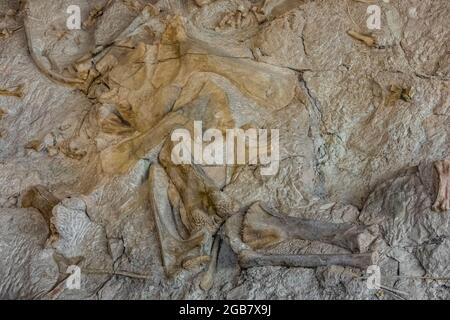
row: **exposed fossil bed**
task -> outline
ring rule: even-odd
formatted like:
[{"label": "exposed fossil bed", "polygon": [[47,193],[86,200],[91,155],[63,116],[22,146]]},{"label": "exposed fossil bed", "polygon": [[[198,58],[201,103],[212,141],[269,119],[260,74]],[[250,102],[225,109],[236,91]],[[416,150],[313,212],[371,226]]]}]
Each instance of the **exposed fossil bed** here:
[{"label": "exposed fossil bed", "polygon": [[[450,5],[449,0],[403,0],[377,1],[329,0],[184,0],[102,0],[0,0],[0,299],[431,299],[450,299],[450,212],[448,206],[450,175],[445,159],[450,160]],[[280,166],[276,176],[262,176],[258,165],[204,169],[225,199],[234,199],[249,220],[258,219],[254,203],[265,202],[282,217],[312,219],[318,222],[366,226],[374,237],[366,250],[377,253],[383,287],[379,290],[367,289],[364,269],[341,265],[313,267],[259,266],[243,267],[229,241],[221,240],[211,284],[202,285],[207,264],[180,265],[168,276],[159,214],[184,213],[196,219],[187,222],[188,231],[195,230],[194,222],[205,221],[211,216],[196,215],[184,193],[190,189],[217,199],[199,184],[186,183],[182,176],[191,169],[180,172],[165,161],[164,153],[168,130],[192,120],[202,120],[208,128],[247,127],[280,129]],[[348,249],[315,240],[286,239],[264,249],[265,253],[283,255],[348,254]],[[67,6],[79,5],[82,12],[83,30],[66,30]],[[368,30],[366,24],[368,2],[381,6],[382,20],[381,30]],[[69,290],[65,285],[67,267],[77,264],[82,270],[81,290]]]}]

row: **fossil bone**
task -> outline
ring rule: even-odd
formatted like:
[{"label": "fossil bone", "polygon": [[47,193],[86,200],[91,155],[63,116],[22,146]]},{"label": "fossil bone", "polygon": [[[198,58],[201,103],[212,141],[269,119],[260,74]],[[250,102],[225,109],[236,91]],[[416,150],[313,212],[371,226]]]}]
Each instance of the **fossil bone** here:
[{"label": "fossil bone", "polygon": [[20,85],[13,89],[0,89],[0,96],[7,96],[21,98],[23,97],[23,87],[24,86]]},{"label": "fossil bone", "polygon": [[391,104],[395,103],[396,101],[400,99],[406,102],[411,102],[414,96],[414,91],[412,87],[400,87],[396,85],[392,85],[390,88],[391,93],[388,99]]},{"label": "fossil bone", "polygon": [[46,221],[50,225],[52,215],[52,211],[55,206],[61,201],[56,197],[43,186],[39,185],[38,186],[34,186],[25,191],[21,198],[21,204],[23,208],[35,208],[40,211]]},{"label": "fossil bone", "polygon": [[350,224],[337,224],[297,218],[279,214],[274,210],[261,203],[252,206],[246,214],[243,226],[243,240],[255,250],[287,240],[292,239],[300,239],[312,241],[320,241],[335,245],[349,250],[353,252],[364,252],[370,244],[373,239],[364,227],[357,226]]},{"label": "fossil bone", "polygon": [[[125,66],[129,61],[134,77],[127,76],[123,65],[106,69],[105,80],[114,79],[114,83],[108,83],[111,90],[105,102],[113,103],[124,120],[137,130],[137,134],[115,146],[105,149],[101,154],[103,170],[108,173],[124,173],[141,157],[163,143],[159,156],[159,164],[152,164],[149,174],[150,196],[160,242],[163,265],[168,276],[172,275],[182,267],[190,269],[209,262],[208,267],[201,284],[204,289],[210,288],[217,260],[218,240],[213,240],[224,221],[235,221],[234,216],[240,216],[241,206],[219,189],[217,182],[199,165],[174,165],[171,159],[172,142],[166,139],[176,127],[190,127],[192,120],[204,120],[207,124],[224,130],[236,126],[235,119],[241,118],[240,114],[235,114],[223,86],[223,80],[218,81],[214,74],[231,81],[237,88],[237,94],[242,94],[254,101],[263,110],[277,110],[294,99],[295,77],[291,72],[245,59],[235,66],[235,57],[231,58],[227,48],[212,48],[197,40],[180,19],[174,19],[162,36],[161,42],[167,45],[159,47],[158,56],[170,55],[170,60],[158,63],[163,68],[135,69],[145,60],[154,61],[153,52],[139,44],[122,58],[111,58],[114,52],[105,55],[103,60],[116,61],[123,59]],[[369,241],[365,228],[346,224],[333,224],[293,218],[267,211],[255,205],[248,211],[238,229],[237,236],[232,232],[223,236],[234,243],[242,243],[234,251],[239,255],[244,267],[255,265],[315,266],[337,264],[363,267],[372,261],[372,255],[364,253],[358,255],[262,256],[254,250],[291,239],[317,240],[337,245],[354,252],[364,251]],[[128,94],[127,101],[141,101],[143,97],[140,88],[145,82],[152,83],[155,88],[152,94],[155,98],[150,105],[125,107],[117,93],[125,90]],[[178,52],[179,48],[195,48],[203,53]],[[268,92],[277,105],[268,105]],[[160,106],[173,105],[168,113]],[[201,102],[203,96],[208,102],[204,108]]]},{"label": "fossil bone", "polygon": [[[217,232],[223,219],[238,211],[239,205],[222,193],[211,179],[199,165],[174,166],[170,160],[171,142],[167,142],[160,153],[160,161],[164,167],[155,164],[151,167],[149,175],[150,192],[153,210],[158,228],[158,232],[162,249],[163,262],[168,275],[172,275],[181,264],[185,268],[193,268],[199,264],[211,261],[210,257],[212,252],[212,264],[215,264],[214,252],[218,250],[215,244],[212,251],[213,241],[213,237]],[[186,230],[187,236],[183,238],[180,229]],[[205,279],[204,286],[209,287],[210,280]],[[216,268],[211,264],[209,274]],[[174,184],[171,189],[170,180]],[[180,218],[175,216],[178,212]],[[180,227],[180,221],[184,225]],[[177,206],[179,210],[174,210]]]},{"label": "fossil bone", "polygon": [[213,2],[215,0],[195,0],[195,3],[199,6],[201,7],[209,4]]},{"label": "fossil bone", "polygon": [[209,261],[208,255],[202,254],[201,250],[206,248],[210,239],[205,229],[198,230],[196,234],[189,234],[188,238],[183,239],[177,231],[175,220],[168,196],[169,180],[163,168],[158,165],[153,165],[150,170],[149,175],[150,192],[152,208],[155,218],[159,238],[161,246],[161,254],[166,273],[170,275],[174,274],[180,266],[189,267],[199,262]]},{"label": "fossil bone", "polygon": [[374,253],[354,254],[319,254],[297,255],[265,255],[252,251],[243,251],[240,256],[240,265],[242,268],[246,268],[262,266],[273,266],[296,267],[313,268],[323,266],[330,266],[335,265],[346,266],[364,269],[371,265],[373,265],[376,258]]},{"label": "fossil bone", "polygon": [[348,33],[350,36],[364,43],[369,47],[373,47],[376,45],[376,41],[373,37],[369,35],[365,35],[352,30],[349,30]]},{"label": "fossil bone", "polygon": [[[373,263],[376,258],[374,253],[364,253],[374,239],[365,228],[348,224],[335,224],[289,217],[277,213],[263,204],[256,203],[244,215],[237,210],[237,205],[225,197],[224,203],[230,202],[227,207],[232,208],[235,213],[227,212],[224,230],[219,233],[226,238],[235,252],[238,256],[241,267],[246,268],[257,266],[273,266],[312,267],[338,265],[365,268]],[[218,230],[218,226],[204,213],[198,224],[186,223],[193,234],[188,240],[182,239],[178,232],[168,194],[169,190],[169,179],[160,165],[153,165],[150,171],[151,195],[161,243],[163,259],[168,275],[173,274],[182,261],[196,248],[195,257],[182,264],[185,268],[195,266],[199,263],[211,262],[202,281],[202,288],[209,289],[212,285],[212,278],[217,262],[217,236],[212,251],[210,246],[212,237]],[[263,254],[256,251],[257,249],[291,239],[300,239],[330,243],[357,253],[358,254],[341,254],[279,255]],[[173,174],[169,168],[169,176],[179,180],[174,184],[185,191],[187,211],[192,215],[201,205],[199,198],[203,188],[210,183],[209,179],[202,173],[195,173],[195,166],[189,166],[183,169],[191,173],[189,180],[197,180],[194,184],[189,184],[189,189],[181,182],[186,174]],[[204,180],[198,180],[201,176]]]},{"label": "fossil bone", "polygon": [[7,112],[0,108],[0,120],[2,120],[5,116],[6,114],[7,116]]},{"label": "fossil bone", "polygon": [[[306,220],[283,216],[268,208],[264,204],[256,203],[244,214],[237,214],[226,221],[223,234],[232,248],[238,255],[241,267],[246,268],[258,266],[312,267],[336,265],[348,266],[360,268],[366,268],[377,260],[376,253],[362,253],[367,247],[374,239],[363,227],[358,228],[347,224],[335,224]],[[276,244],[283,240],[291,240],[294,239],[316,240],[331,243],[349,249],[361,252],[354,254],[319,254],[293,255],[265,254],[258,252],[252,245],[270,245]],[[261,242],[255,242],[255,235],[261,236],[266,239]],[[289,221],[292,225],[284,224]],[[251,241],[247,243],[244,238]],[[363,239],[367,240],[362,243]]]},{"label": "fossil bone", "polygon": [[450,161],[446,160],[436,161],[434,165],[436,170],[438,174],[439,182],[438,192],[436,200],[433,206],[433,210],[442,212],[450,210]]},{"label": "fossil bone", "polygon": [[[171,276],[181,268],[190,269],[209,263],[200,285],[206,290],[212,287],[221,236],[228,239],[243,268],[262,265],[272,265],[312,267],[335,264],[363,267],[372,262],[372,254],[365,252],[371,239],[365,228],[348,224],[333,224],[284,216],[255,203],[244,215],[242,206],[221,190],[229,179],[220,179],[220,173],[230,168],[208,168],[197,164],[175,165],[171,159],[172,142],[167,138],[175,129],[181,127],[191,129],[193,121],[204,121],[204,126],[224,130],[244,127],[253,121],[263,120],[266,115],[282,109],[297,101],[298,74],[290,69],[256,61],[244,41],[231,44],[229,36],[218,33],[206,38],[198,37],[197,27],[180,16],[152,15],[144,12],[109,46],[91,50],[93,57],[89,54],[77,60],[68,73],[57,73],[51,69],[46,72],[55,79],[68,83],[81,83],[80,88],[101,106],[96,109],[94,127],[103,133],[114,134],[119,141],[98,151],[103,175],[126,174],[141,159],[156,150],[159,157],[152,162],[148,175],[150,202],[160,243],[162,261],[166,274]],[[316,240],[339,246],[357,254],[327,255],[266,255],[256,250],[292,239]],[[296,1],[265,1],[265,9],[240,9],[220,22],[224,24],[238,25],[241,30],[228,30],[237,33],[246,30],[245,15],[252,16],[261,23],[267,19],[266,11],[285,10]],[[60,146],[62,153],[80,160],[87,152],[76,143],[81,130],[77,130],[76,136]],[[77,204],[78,219],[85,222],[84,207]],[[101,12],[95,11],[91,16],[94,20]],[[63,219],[64,206],[58,208]],[[26,32],[30,32],[30,20]],[[180,8],[188,8],[180,3]]]},{"label": "fossil bone", "polygon": [[216,236],[213,245],[210,264],[201,281],[200,286],[203,290],[210,290],[213,285],[214,281],[214,277],[216,270],[217,266],[217,262],[220,245],[221,239],[219,236]]}]

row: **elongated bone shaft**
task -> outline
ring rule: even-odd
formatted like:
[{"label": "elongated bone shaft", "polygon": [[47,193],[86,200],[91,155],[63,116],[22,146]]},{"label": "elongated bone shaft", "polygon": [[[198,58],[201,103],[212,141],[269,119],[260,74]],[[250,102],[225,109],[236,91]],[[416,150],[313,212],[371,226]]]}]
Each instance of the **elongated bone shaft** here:
[{"label": "elongated bone shaft", "polygon": [[158,234],[161,246],[161,252],[163,264],[167,275],[170,276],[176,272],[181,264],[181,262],[190,252],[199,247],[204,243],[204,234],[195,235],[188,239],[181,238],[177,231],[168,198],[167,191],[169,182],[167,176],[160,165],[155,164],[150,168],[149,175],[150,197],[151,207],[154,214]]},{"label": "elongated bone shaft", "polygon": [[435,162],[435,167],[437,172],[439,176],[439,184],[437,197],[435,202],[433,206],[433,211],[439,211],[444,212],[450,210],[450,161],[445,160]]},{"label": "elongated bone shaft", "polygon": [[357,254],[322,254],[300,255],[264,255],[251,251],[245,251],[241,253],[239,261],[242,268],[248,268],[262,266],[272,266],[295,267],[313,268],[323,266],[339,265],[343,266],[347,266],[365,269],[369,266],[374,264],[375,258],[373,253]]},{"label": "elongated bone shaft", "polygon": [[254,249],[262,248],[266,246],[275,244],[279,242],[291,239],[299,239],[311,241],[319,241],[339,246],[354,252],[363,252],[372,240],[364,227],[346,223],[337,224],[314,220],[303,219],[280,214],[262,204],[251,207],[246,216],[244,224],[243,240],[247,243]]},{"label": "elongated bone shaft", "polygon": [[201,280],[200,286],[203,290],[207,290],[211,289],[214,283],[214,276],[216,272],[217,266],[218,255],[220,246],[220,241],[221,241],[220,237],[216,237],[214,241],[213,247],[212,249],[211,260],[207,270],[203,277],[202,282]]},{"label": "elongated bone shaft", "polygon": [[21,98],[23,95],[22,86],[20,86],[12,90],[2,89],[0,89],[0,96],[7,96]]}]

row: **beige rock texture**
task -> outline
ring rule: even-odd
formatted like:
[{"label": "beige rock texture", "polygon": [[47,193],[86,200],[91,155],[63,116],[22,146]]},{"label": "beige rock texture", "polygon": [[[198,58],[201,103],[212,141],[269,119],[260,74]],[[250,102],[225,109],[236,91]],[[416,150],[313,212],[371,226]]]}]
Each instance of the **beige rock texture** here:
[{"label": "beige rock texture", "polygon": [[[380,30],[368,29],[368,2],[347,0],[0,0],[0,258],[0,299],[450,299],[450,170],[450,2],[446,0],[371,0],[382,10]],[[175,164],[171,155],[174,145],[170,138],[175,129],[184,128],[193,134],[195,121],[202,121],[203,128],[279,130],[279,170],[273,175],[264,175],[262,164],[219,165]],[[367,288],[368,265],[380,266],[382,289]],[[66,24],[71,4],[79,7],[82,21],[80,30],[69,30]],[[80,289],[67,288],[68,268],[75,266],[81,269]]]}]

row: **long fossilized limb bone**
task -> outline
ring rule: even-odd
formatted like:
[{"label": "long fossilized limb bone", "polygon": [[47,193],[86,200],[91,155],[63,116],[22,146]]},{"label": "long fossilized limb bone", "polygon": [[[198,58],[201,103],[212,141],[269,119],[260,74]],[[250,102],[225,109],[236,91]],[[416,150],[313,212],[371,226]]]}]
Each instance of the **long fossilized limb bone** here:
[{"label": "long fossilized limb bone", "polygon": [[211,260],[207,270],[204,275],[200,284],[200,287],[204,290],[208,290],[213,286],[214,280],[214,276],[216,271],[218,259],[218,254],[219,252],[221,239],[220,236],[216,236],[214,240],[213,248],[212,249]]},{"label": "long fossilized limb bone", "polygon": [[276,244],[282,241],[294,239],[299,239],[313,241],[319,241],[335,245],[349,250],[353,252],[364,252],[373,239],[364,227],[346,223],[338,224],[292,217],[280,214],[262,203],[254,204],[248,211],[243,222],[243,240],[255,250]]},{"label": "long fossilized limb bone", "polygon": [[234,252],[238,255],[241,267],[247,268],[258,266],[312,267],[336,265],[365,268],[373,264],[377,256],[373,253],[343,254],[276,255],[259,253],[255,249],[276,244],[284,240],[295,239],[316,240],[330,243],[356,251],[362,250],[362,239],[366,239],[365,248],[372,239],[363,227],[355,227],[348,224],[333,224],[282,216],[269,209],[265,209],[263,204],[255,203],[246,214],[238,214],[228,219],[223,230],[224,237],[229,243]]},{"label": "long fossilized limb bone", "polygon": [[264,266],[273,266],[296,267],[313,268],[323,266],[339,265],[365,269],[374,263],[375,259],[374,253],[354,254],[318,254],[296,255],[266,255],[251,251],[245,251],[241,253],[239,261],[242,268],[246,268]]},{"label": "long fossilized limb bone", "polygon": [[[169,180],[163,168],[156,164],[151,167],[149,172],[150,200],[156,223],[157,230],[161,247],[161,254],[164,267],[167,275],[171,275],[175,273],[183,262],[183,260],[203,243],[204,239],[203,235],[199,234],[187,239],[182,238],[176,228],[176,219],[173,215],[173,211],[170,204],[168,197]],[[198,249],[196,253],[199,254]]]},{"label": "long fossilized limb bone", "polygon": [[446,160],[436,161],[434,165],[439,177],[439,185],[437,197],[435,202],[433,205],[433,211],[439,211],[444,212],[450,210],[450,161]]},{"label": "long fossilized limb bone", "polygon": [[[239,211],[239,206],[214,187],[214,184],[198,165],[174,166],[170,164],[167,157],[171,142],[167,142],[160,155],[160,160],[166,168],[156,164],[152,165],[149,175],[151,201],[161,245],[161,253],[166,273],[170,276],[182,266],[186,268],[194,267],[202,263],[210,263],[201,282],[201,287],[206,290],[211,288],[216,267],[220,236],[228,240],[233,250],[238,256],[241,267],[246,268],[258,266],[313,267],[337,265],[365,268],[374,263],[375,258],[373,253],[341,254],[275,255],[258,253],[257,249],[276,244],[282,241],[293,239],[302,239],[330,243],[347,249],[353,252],[363,252],[373,239],[363,227],[346,224],[335,224],[284,216],[268,208],[263,204],[255,203],[245,214]],[[225,209],[221,216],[211,212],[217,212],[217,208],[205,206],[205,200],[220,204]],[[185,236],[180,236],[180,219],[187,231]],[[171,181],[178,191],[177,196],[171,195]],[[183,202],[183,209],[175,209],[177,200]],[[226,221],[224,227],[219,227],[222,220]],[[219,234],[212,243],[213,238],[220,229]],[[177,220],[176,214],[183,215]]]}]

